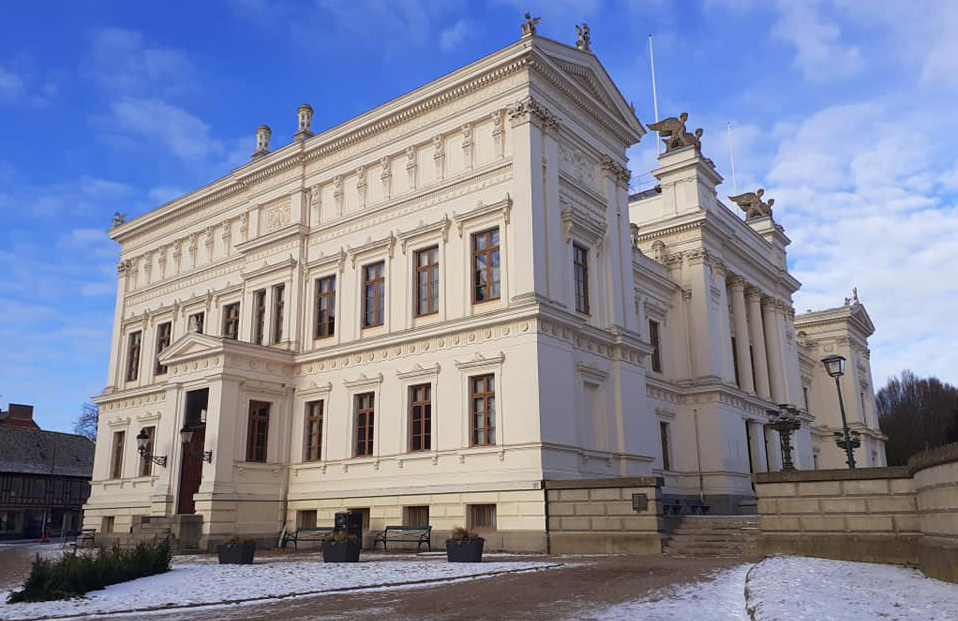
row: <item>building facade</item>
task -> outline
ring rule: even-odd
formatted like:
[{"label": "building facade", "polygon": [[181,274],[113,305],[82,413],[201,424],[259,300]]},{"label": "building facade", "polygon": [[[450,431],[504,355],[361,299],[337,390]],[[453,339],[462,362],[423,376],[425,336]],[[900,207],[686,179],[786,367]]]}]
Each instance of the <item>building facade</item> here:
[{"label": "building facade", "polygon": [[[711,272],[716,251],[702,247],[703,262],[692,259],[694,239],[658,255],[653,230],[670,236],[668,221],[651,226],[629,195],[626,150],[646,132],[595,56],[581,40],[576,49],[538,36],[529,23],[520,41],[332,129],[312,135],[310,106],[300,106],[293,142],[271,152],[269,128],[260,127],[252,161],[225,177],[111,230],[121,249],[109,382],[102,394],[92,496],[86,507],[85,527],[123,532],[136,516],[201,515],[203,547],[237,532],[270,539],[301,525],[331,524],[334,512],[349,509],[363,513],[368,527],[428,523],[440,532],[462,524],[485,532],[492,546],[521,550],[545,550],[547,520],[543,481],[661,475],[675,495],[706,494],[729,506],[751,496],[743,444],[775,444],[763,428],[769,403],[800,403],[799,357],[787,301],[798,285],[784,270],[784,233],[771,222],[757,231],[716,202],[706,226],[750,230],[728,273]],[[735,387],[729,347],[729,299],[718,280],[737,274],[764,289],[777,361],[765,393]],[[667,154],[659,171],[686,165],[716,182],[718,175],[695,147]],[[797,450],[802,467],[812,467],[812,417],[805,408]],[[689,422],[696,418],[709,456],[691,467]],[[687,416],[686,398],[710,403]],[[683,341],[695,332],[695,355]]]}]

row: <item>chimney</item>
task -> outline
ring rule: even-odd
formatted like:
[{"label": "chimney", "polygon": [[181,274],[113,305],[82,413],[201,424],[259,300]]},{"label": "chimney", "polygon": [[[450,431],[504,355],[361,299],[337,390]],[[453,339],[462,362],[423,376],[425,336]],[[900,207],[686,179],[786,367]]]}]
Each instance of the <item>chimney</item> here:
[{"label": "chimney", "polygon": [[0,426],[14,426],[19,427],[40,428],[33,420],[33,416],[34,406],[28,405],[9,403],[9,411],[0,414]]},{"label": "chimney", "polygon": [[298,129],[292,138],[297,139],[304,139],[314,135],[311,129],[311,123],[314,111],[312,107],[308,104],[304,103],[298,107]]},{"label": "chimney", "polygon": [[257,145],[256,150],[252,156],[254,158],[260,157],[269,153],[269,143],[271,135],[271,129],[266,125],[260,125],[256,131],[256,137]]}]

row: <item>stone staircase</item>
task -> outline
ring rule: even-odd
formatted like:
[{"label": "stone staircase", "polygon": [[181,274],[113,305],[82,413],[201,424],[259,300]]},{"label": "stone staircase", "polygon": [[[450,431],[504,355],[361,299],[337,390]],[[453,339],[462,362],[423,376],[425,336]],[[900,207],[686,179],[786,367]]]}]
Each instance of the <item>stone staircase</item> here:
[{"label": "stone staircase", "polygon": [[664,542],[663,553],[670,556],[725,557],[750,556],[757,553],[758,529],[758,515],[706,516],[681,516],[673,527],[669,538]]}]

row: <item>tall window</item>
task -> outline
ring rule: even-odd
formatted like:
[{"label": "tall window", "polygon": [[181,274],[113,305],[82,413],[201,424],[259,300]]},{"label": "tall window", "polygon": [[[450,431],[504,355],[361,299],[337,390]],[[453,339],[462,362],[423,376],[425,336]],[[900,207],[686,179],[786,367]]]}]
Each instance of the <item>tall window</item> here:
[{"label": "tall window", "polygon": [[126,381],[134,381],[138,379],[140,362],[141,343],[142,331],[136,331],[129,334],[128,340]]},{"label": "tall window", "polygon": [[[148,437],[148,439],[145,445],[144,456],[152,456],[154,452],[155,436],[155,427],[152,426],[142,428],[143,433]],[[145,459],[141,457],[139,465],[139,476],[151,476],[153,463],[151,459]]]},{"label": "tall window", "polygon": [[471,377],[470,380],[471,446],[495,445],[495,379],[493,374]]},{"label": "tall window", "polygon": [[410,387],[410,440],[409,447],[411,451],[429,450],[431,446],[431,384],[423,384]]},{"label": "tall window", "polygon": [[476,505],[468,505],[468,513],[467,520],[468,528],[472,530],[485,531],[496,530],[496,504],[484,504],[480,505]]},{"label": "tall window", "polygon": [[499,228],[477,233],[472,235],[473,269],[473,301],[476,303],[500,298],[500,261]]},{"label": "tall window", "polygon": [[420,316],[432,314],[438,312],[439,253],[438,245],[415,252],[416,270],[415,280],[416,288],[416,315]]},{"label": "tall window", "polygon": [[122,467],[125,438],[125,431],[116,431],[113,435],[113,441],[111,458],[110,479],[120,479],[122,476]]},{"label": "tall window", "polygon": [[360,394],[355,396],[355,436],[356,440],[355,453],[356,456],[372,455],[373,451],[374,429],[374,404],[375,396],[373,392]]},{"label": "tall window", "polygon": [[238,302],[233,304],[225,305],[223,313],[223,328],[222,335],[227,338],[234,339],[238,339],[240,305]]},{"label": "tall window", "polygon": [[323,413],[324,402],[320,400],[307,403],[306,408],[305,453],[304,457],[305,461],[316,461],[320,460],[321,453],[322,437]]},{"label": "tall window", "polygon": [[660,421],[659,424],[661,451],[662,449],[663,469],[666,470],[671,470],[670,455],[670,446],[669,423]]},{"label": "tall window", "polygon": [[316,309],[315,318],[314,338],[324,338],[334,335],[335,325],[335,310],[336,280],[336,276],[330,276],[321,278],[316,281]]},{"label": "tall window", "polygon": [[733,366],[735,377],[735,381],[737,386],[741,387],[741,382],[737,349],[737,344],[736,337],[732,336],[731,339],[731,347],[733,362]]},{"label": "tall window", "polygon": [[265,329],[266,305],[266,290],[262,289],[254,292],[254,343],[260,345],[264,345]]},{"label": "tall window", "polygon": [[162,375],[167,373],[167,366],[159,363],[158,358],[161,353],[171,344],[172,326],[172,322],[165,322],[157,326],[156,347],[156,353],[157,359],[155,367],[155,375]]},{"label": "tall window", "polygon": [[383,325],[385,284],[384,273],[384,261],[368,265],[363,268],[364,287],[363,320],[363,327],[370,327]]},{"label": "tall window", "polygon": [[661,355],[660,338],[659,323],[653,320],[649,320],[649,336],[653,351],[651,357],[651,362],[652,370],[655,372],[662,373]]},{"label": "tall window", "polygon": [[282,342],[284,334],[284,319],[285,297],[285,284],[278,284],[273,287],[273,315],[272,338],[272,343],[278,343]]},{"label": "tall window", "polygon": [[250,400],[247,436],[247,450],[246,461],[266,463],[267,459],[267,446],[269,422],[270,403]]},{"label": "tall window", "polygon": [[574,243],[573,248],[574,276],[575,294],[575,306],[577,311],[588,314],[590,312],[589,295],[588,268],[588,251],[584,248]]},{"label": "tall window", "polygon": [[205,313],[201,312],[189,316],[188,321],[188,331],[200,334],[204,333],[204,325]]}]

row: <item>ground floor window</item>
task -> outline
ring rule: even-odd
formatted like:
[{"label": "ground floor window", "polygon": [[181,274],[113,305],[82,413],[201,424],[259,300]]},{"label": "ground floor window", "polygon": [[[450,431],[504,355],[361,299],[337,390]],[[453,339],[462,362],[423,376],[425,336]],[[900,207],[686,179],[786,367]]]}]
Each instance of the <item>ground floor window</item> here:
[{"label": "ground floor window", "polygon": [[485,531],[496,530],[496,504],[476,504],[474,505],[468,505],[467,516],[467,525],[469,529],[479,531]]},{"label": "ground floor window", "polygon": [[317,526],[317,510],[301,510],[296,512],[296,528],[311,528]]},{"label": "ground floor window", "polygon": [[362,527],[364,531],[370,529],[370,512],[369,508],[353,508],[347,510],[350,512],[361,515],[362,519]]},{"label": "ground floor window", "polygon": [[115,525],[115,516],[104,516],[102,523],[102,533],[113,533]]},{"label": "ground floor window", "polygon": [[408,506],[404,508],[404,525],[409,526],[429,526],[429,506]]}]

